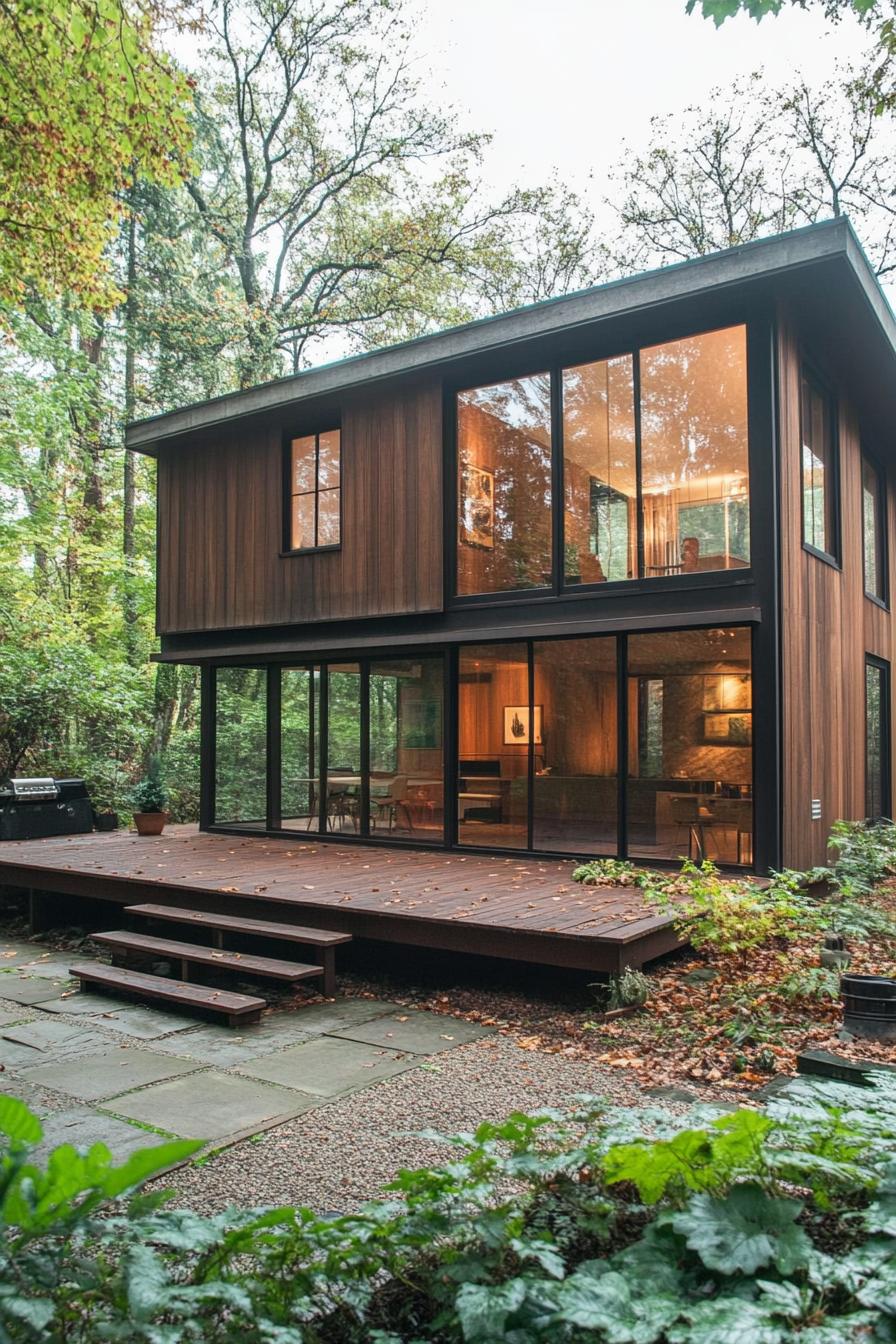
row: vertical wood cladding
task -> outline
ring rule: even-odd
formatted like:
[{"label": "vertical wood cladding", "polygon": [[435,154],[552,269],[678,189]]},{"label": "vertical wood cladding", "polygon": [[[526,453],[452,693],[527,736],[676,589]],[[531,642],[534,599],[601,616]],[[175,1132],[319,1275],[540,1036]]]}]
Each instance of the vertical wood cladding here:
[{"label": "vertical wood cladding", "polygon": [[[890,613],[864,596],[861,441],[856,413],[843,388],[834,385],[838,409],[840,503],[842,567],[827,564],[802,547],[801,458],[799,403],[801,343],[791,315],[782,311],[779,322],[778,364],[781,479],[781,576],[783,815],[784,860],[788,866],[803,868],[825,861],[827,836],[834,820],[862,818],[865,811],[865,653],[892,661],[893,631]],[[896,509],[892,482],[886,481],[887,534],[893,539]],[[890,592],[894,592],[894,546],[889,546]],[[821,800],[821,819],[811,820],[811,799]],[[873,455],[874,443],[864,445]]]},{"label": "vertical wood cladding", "polygon": [[344,406],[341,418],[342,437],[343,513],[341,550],[283,557],[283,434],[292,428],[281,420],[258,427],[224,427],[218,439],[159,452],[158,631],[164,633],[226,629],[439,610],[442,606],[442,424],[440,387],[434,383],[387,394],[371,393]]}]

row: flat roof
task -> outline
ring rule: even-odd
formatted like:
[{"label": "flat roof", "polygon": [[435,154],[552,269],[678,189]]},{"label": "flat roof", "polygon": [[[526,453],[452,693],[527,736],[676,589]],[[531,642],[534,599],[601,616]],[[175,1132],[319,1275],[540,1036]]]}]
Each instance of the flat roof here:
[{"label": "flat roof", "polygon": [[[867,325],[864,329],[891,370],[896,386],[896,319],[847,217],[842,217],[530,305],[385,348],[341,359],[266,383],[128,424],[125,442],[130,449],[153,454],[162,443],[250,416],[277,411],[315,398],[337,394],[364,384],[416,374],[477,355],[603,322],[646,309],[728,289],[756,286],[810,267],[833,267],[850,279],[861,303],[851,319]],[[823,312],[826,295],[819,296]]]}]

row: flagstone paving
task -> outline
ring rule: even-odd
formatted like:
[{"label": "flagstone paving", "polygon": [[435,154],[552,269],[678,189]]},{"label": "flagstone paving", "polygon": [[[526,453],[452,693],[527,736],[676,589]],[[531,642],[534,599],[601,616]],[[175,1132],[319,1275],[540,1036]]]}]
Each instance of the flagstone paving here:
[{"label": "flagstone paving", "polygon": [[323,1097],[331,1097],[362,1089],[378,1079],[389,1077],[418,1065],[418,1058],[357,1042],[341,1040],[334,1037],[321,1037],[240,1066],[237,1072]]},{"label": "flagstone paving", "polygon": [[57,999],[62,992],[71,986],[71,980],[51,980],[41,977],[10,973],[0,975],[0,999],[29,1005]]},{"label": "flagstone paving", "polygon": [[148,1049],[123,1046],[110,1051],[27,1067],[22,1070],[22,1076],[26,1081],[59,1091],[83,1101],[99,1100],[193,1071],[197,1067],[194,1063],[171,1056],[164,1056]]},{"label": "flagstone paving", "polygon": [[102,1108],[118,1117],[128,1117],[144,1124],[163,1129],[182,1138],[217,1140],[242,1133],[250,1133],[262,1125],[291,1118],[315,1103],[313,1099],[293,1091],[224,1072],[207,1071],[160,1083],[104,1102]]},{"label": "flagstone paving", "polygon": [[350,1026],[332,1033],[334,1037],[385,1047],[389,1049],[427,1055],[440,1052],[489,1034],[489,1029],[463,1020],[452,1019],[440,1014],[400,1009],[396,1012],[358,1025]]},{"label": "flagstone paving", "polygon": [[292,1010],[270,1011],[259,1024],[233,1029],[177,1013],[78,990],[68,976],[69,961],[86,959],[80,950],[67,960],[31,944],[0,941],[0,1091],[19,1096],[40,1113],[45,1133],[41,1154],[61,1143],[88,1145],[102,1140],[118,1159],[168,1136],[200,1139],[219,1147],[354,1094],[424,1064],[426,1057],[479,1038],[489,1030],[449,1017],[402,1008],[393,1002],[364,998],[340,998]]}]

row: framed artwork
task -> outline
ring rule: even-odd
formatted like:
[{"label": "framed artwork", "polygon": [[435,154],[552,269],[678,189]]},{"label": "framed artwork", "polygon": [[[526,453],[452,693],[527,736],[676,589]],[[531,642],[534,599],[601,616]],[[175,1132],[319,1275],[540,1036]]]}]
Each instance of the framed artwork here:
[{"label": "framed artwork", "polygon": [[703,714],[704,732],[704,743],[719,746],[747,746],[752,744],[752,716],[750,711],[710,711]]},{"label": "framed artwork", "polygon": [[487,549],[494,549],[495,503],[495,474],[482,468],[467,465],[463,467],[462,478],[461,524],[461,540],[467,544]]},{"label": "framed artwork", "polygon": [[441,703],[436,699],[411,699],[403,701],[401,709],[400,745],[406,749],[438,749],[441,745],[441,732],[442,726]]},{"label": "framed artwork", "polygon": [[[504,745],[530,745],[530,714],[528,706],[504,706]],[[534,745],[542,745],[543,713],[543,706],[534,706],[534,723],[531,730],[533,734],[531,740]]]},{"label": "framed artwork", "polygon": [[746,711],[751,709],[751,678],[749,674],[733,673],[708,674],[703,676],[703,710],[712,712],[729,711]]}]

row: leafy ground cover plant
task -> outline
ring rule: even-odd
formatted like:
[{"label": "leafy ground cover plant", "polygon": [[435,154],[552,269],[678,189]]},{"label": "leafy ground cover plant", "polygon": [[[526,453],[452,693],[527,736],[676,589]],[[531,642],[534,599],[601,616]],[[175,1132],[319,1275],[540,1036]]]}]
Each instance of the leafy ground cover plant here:
[{"label": "leafy ground cover plant", "polygon": [[213,1217],[166,1209],[159,1195],[133,1194],[134,1183],[173,1157],[153,1149],[117,1169],[104,1152],[58,1149],[43,1168],[27,1157],[40,1126],[20,1103],[0,1101],[0,1217],[0,1338],[26,1342],[178,1344],[194,1340],[249,1344],[773,1344],[824,1344],[894,1338],[896,1320],[896,1082],[884,1077],[872,1091],[808,1082],[766,1109],[722,1114],[703,1108],[674,1120],[661,1111],[616,1113],[585,1097],[574,1110],[518,1114],[449,1139],[445,1165],[400,1173],[387,1197],[349,1216],[322,1219],[306,1208],[235,1210]]}]

